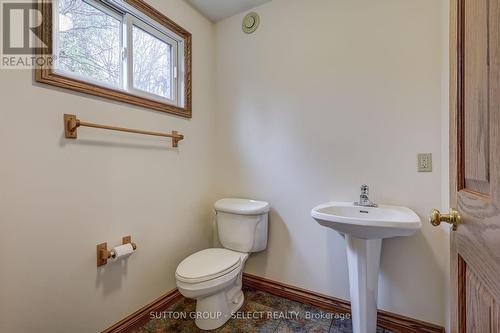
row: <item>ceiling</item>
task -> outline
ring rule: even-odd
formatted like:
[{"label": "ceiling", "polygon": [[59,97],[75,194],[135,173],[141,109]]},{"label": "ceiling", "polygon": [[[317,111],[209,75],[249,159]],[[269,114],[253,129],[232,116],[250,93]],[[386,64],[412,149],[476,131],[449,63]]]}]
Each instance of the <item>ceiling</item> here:
[{"label": "ceiling", "polygon": [[271,1],[272,0],[185,0],[207,17],[214,22],[219,21],[223,19],[248,10],[264,3]]}]

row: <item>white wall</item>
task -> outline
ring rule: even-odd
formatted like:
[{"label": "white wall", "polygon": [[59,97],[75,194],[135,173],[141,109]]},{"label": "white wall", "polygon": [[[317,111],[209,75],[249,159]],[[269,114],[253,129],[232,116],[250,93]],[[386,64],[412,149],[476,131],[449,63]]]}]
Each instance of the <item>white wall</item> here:
[{"label": "white wall", "polygon": [[[31,71],[2,70],[0,77],[0,332],[97,332],[106,328],[175,287],[174,273],[177,264],[189,254],[208,246],[213,187],[214,61],[214,26],[182,0],[147,0],[150,4],[162,11],[193,34],[194,100],[194,119],[188,120],[132,106],[69,92],[34,83]],[[178,151],[169,149],[170,141],[156,138],[82,128],[75,142],[63,138],[62,113],[73,113],[85,120],[160,131],[177,130],[186,135]],[[117,246],[124,235],[131,235],[139,250],[125,262],[96,269],[95,245],[102,242]]]},{"label": "white wall", "polygon": [[[220,196],[239,196],[267,200],[272,204],[269,246],[266,252],[252,256],[247,265],[247,272],[345,299],[349,298],[344,239],[334,231],[323,228],[311,219],[309,210],[317,204],[333,200],[357,200],[360,185],[367,182],[371,187],[371,197],[375,202],[408,206],[415,210],[424,222],[422,230],[414,237],[384,241],[381,266],[379,305],[382,309],[443,325],[445,321],[448,244],[447,232],[426,223],[430,208],[442,206],[442,154],[443,66],[447,66],[443,48],[443,6],[439,0],[379,0],[274,0],[255,9],[261,16],[261,26],[254,35],[246,35],[241,32],[242,13],[216,24],[217,98],[216,116],[218,189]],[[420,152],[432,152],[434,157],[434,172],[416,173],[416,155]]]}]

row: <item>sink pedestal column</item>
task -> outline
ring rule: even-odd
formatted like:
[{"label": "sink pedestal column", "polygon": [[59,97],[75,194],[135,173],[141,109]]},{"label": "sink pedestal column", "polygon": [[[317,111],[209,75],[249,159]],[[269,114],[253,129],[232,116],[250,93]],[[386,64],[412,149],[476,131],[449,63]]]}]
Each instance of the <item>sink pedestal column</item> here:
[{"label": "sink pedestal column", "polygon": [[376,333],[377,313],[378,279],[381,251],[382,239],[361,239],[346,235],[346,248],[348,265],[350,289],[351,307],[353,330],[354,333]]}]

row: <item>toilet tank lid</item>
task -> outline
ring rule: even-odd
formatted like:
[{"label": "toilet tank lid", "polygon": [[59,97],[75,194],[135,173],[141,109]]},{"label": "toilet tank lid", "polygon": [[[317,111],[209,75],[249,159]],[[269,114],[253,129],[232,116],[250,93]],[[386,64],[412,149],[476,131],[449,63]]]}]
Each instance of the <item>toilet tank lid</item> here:
[{"label": "toilet tank lid", "polygon": [[215,203],[215,210],[221,212],[243,215],[254,215],[263,214],[269,212],[270,207],[268,202],[245,199],[226,198],[219,200]]}]

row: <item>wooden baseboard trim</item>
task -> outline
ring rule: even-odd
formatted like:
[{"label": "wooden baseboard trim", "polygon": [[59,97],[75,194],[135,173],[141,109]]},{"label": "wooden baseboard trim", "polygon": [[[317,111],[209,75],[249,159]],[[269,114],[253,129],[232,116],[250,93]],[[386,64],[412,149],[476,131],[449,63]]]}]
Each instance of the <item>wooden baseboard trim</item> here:
[{"label": "wooden baseboard trim", "polygon": [[109,328],[103,331],[102,333],[125,333],[130,332],[141,327],[147,323],[150,319],[150,312],[159,312],[164,311],[171,305],[178,301],[182,296],[176,288],[135,312]]},{"label": "wooden baseboard trim", "polygon": [[[271,280],[253,275],[244,273],[243,278],[243,284],[247,287],[263,291],[288,299],[320,308],[330,312],[339,313],[350,313],[350,302],[304,289]],[[149,321],[151,312],[159,312],[164,311],[171,305],[178,301],[182,296],[176,288],[156,300],[140,309],[104,331],[101,333],[127,333],[139,328]],[[389,312],[378,310],[378,325],[397,333],[445,333],[444,328],[439,326]]]},{"label": "wooden baseboard trim", "polygon": [[[282,283],[245,273],[243,277],[243,282],[245,286],[255,289],[260,290],[295,301],[311,305],[331,312],[342,313],[346,313],[350,312],[350,302],[307,290]],[[389,312],[378,310],[378,326],[391,330],[396,333],[445,333],[445,329],[439,326]]]}]

